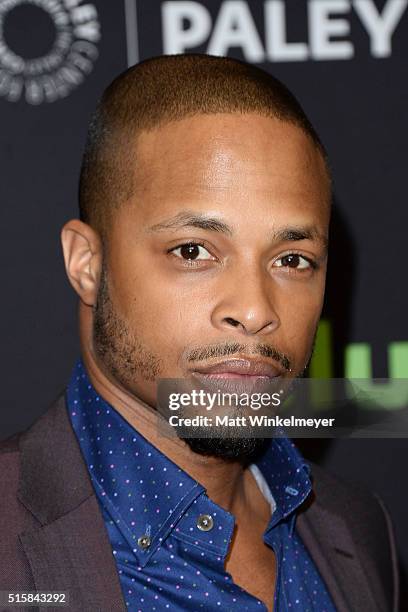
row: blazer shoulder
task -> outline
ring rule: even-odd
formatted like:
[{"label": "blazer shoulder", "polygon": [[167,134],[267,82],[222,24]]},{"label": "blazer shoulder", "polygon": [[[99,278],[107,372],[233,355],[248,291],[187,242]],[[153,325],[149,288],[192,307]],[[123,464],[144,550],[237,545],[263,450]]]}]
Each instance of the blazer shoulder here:
[{"label": "blazer shoulder", "polygon": [[315,464],[309,461],[312,471],[312,478],[315,501],[321,507],[341,517],[346,523],[352,538],[357,548],[365,553],[375,564],[388,592],[393,594],[394,610],[398,610],[399,588],[399,568],[394,527],[389,511],[381,496],[367,487],[363,484],[348,482]]},{"label": "blazer shoulder", "polygon": [[8,500],[16,495],[20,476],[20,438],[21,434],[20,432],[4,440],[0,441],[0,496],[3,501],[7,499]]},{"label": "blazer shoulder", "polygon": [[0,442],[0,526],[1,540],[0,547],[1,551],[0,560],[0,590],[34,590],[35,588],[29,565],[20,540],[20,534],[37,526],[37,522],[20,502],[18,497],[21,469],[20,441],[22,431]]},{"label": "blazer shoulder", "polygon": [[19,443],[21,432],[19,432],[5,439],[0,441],[0,455],[4,453],[19,453]]},{"label": "blazer shoulder", "polygon": [[378,522],[383,523],[384,519],[384,504],[377,493],[371,490],[362,483],[359,483],[347,481],[316,464],[309,462],[311,467],[312,482],[315,495],[318,503],[333,512],[342,516],[346,521],[348,517],[352,517],[353,522],[362,522],[370,528],[373,528]]}]

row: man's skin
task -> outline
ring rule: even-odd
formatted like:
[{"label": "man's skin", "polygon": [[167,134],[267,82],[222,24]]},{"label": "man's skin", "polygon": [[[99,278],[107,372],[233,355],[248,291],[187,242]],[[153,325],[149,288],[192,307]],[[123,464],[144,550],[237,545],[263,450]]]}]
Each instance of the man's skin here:
[{"label": "man's skin", "polygon": [[[213,114],[185,118],[140,134],[135,144],[134,195],[115,213],[105,244],[105,264],[111,302],[122,323],[121,334],[114,334],[117,348],[108,355],[97,353],[93,334],[95,311],[103,261],[102,240],[95,230],[77,219],[67,222],[61,233],[67,274],[80,299],[79,313],[82,355],[94,387],[135,428],[166,455],[205,487],[209,497],[236,517],[236,531],[226,567],[236,583],[272,608],[275,580],[275,559],[273,551],[263,543],[263,533],[270,518],[270,509],[251,474],[240,461],[230,462],[196,453],[181,439],[160,436],[154,414],[145,407],[155,405],[157,379],[190,377],[195,364],[186,359],[192,349],[238,342],[248,347],[231,357],[240,358],[256,355],[257,344],[273,347],[288,358],[291,369],[265,358],[281,368],[285,378],[300,376],[309,361],[323,302],[327,260],[330,188],[325,162],[313,142],[300,128],[282,121],[253,114]],[[184,227],[152,228],[186,211],[216,218],[231,228],[228,233],[218,228]],[[168,251],[195,240],[203,243],[198,262],[190,264],[182,259],[180,250]],[[311,229],[310,238],[277,237],[278,231],[290,228]],[[281,257],[291,253],[301,254],[297,268],[282,264]],[[319,266],[314,270],[303,257],[314,260]]]}]

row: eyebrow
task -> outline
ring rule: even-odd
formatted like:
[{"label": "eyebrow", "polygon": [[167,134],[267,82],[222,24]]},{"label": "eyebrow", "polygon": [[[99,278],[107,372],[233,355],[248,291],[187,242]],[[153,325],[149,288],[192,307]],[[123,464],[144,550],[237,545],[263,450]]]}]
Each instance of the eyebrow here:
[{"label": "eyebrow", "polygon": [[[186,211],[179,213],[173,217],[149,227],[147,232],[158,232],[170,229],[176,229],[192,227],[222,233],[232,237],[233,229],[226,223],[220,219],[203,214],[199,214]],[[271,233],[271,241],[277,242],[309,240],[321,242],[326,250],[328,247],[328,238],[322,234],[313,226],[289,226]]]},{"label": "eyebrow", "polygon": [[217,218],[202,214],[191,213],[187,211],[186,212],[182,212],[171,218],[150,227],[147,231],[152,232],[170,229],[178,229],[186,227],[193,227],[205,230],[213,231],[226,234],[232,236],[233,232],[231,228],[224,222]]}]

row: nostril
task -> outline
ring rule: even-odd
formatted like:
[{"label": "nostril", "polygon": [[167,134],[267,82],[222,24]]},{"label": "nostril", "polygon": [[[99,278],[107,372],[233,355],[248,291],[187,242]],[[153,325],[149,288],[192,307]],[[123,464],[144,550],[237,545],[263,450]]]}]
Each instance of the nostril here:
[{"label": "nostril", "polygon": [[236,320],[232,318],[228,317],[224,320],[235,327],[239,325],[240,323]]}]

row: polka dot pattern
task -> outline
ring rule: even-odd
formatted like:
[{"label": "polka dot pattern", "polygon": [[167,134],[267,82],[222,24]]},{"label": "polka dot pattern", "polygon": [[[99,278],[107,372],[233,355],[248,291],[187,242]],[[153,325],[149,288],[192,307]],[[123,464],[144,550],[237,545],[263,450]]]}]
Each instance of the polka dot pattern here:
[{"label": "polka dot pattern", "polygon": [[[267,610],[265,604],[238,586],[224,569],[225,560],[230,548],[235,521],[234,516],[209,499],[204,488],[152,445],[94,390],[80,359],[75,367],[66,395],[69,415],[93,484],[109,536],[125,602],[130,612],[142,612],[218,610],[258,612]],[[309,468],[292,442],[285,438],[275,438],[252,469],[259,486],[271,504],[271,518],[264,535],[264,542],[274,550],[277,563],[277,575],[273,609],[278,612],[331,612],[335,610],[323,581],[296,531],[296,510],[311,492]],[[209,515],[213,518],[212,528],[205,532],[197,527],[198,516]]]}]

